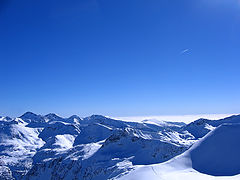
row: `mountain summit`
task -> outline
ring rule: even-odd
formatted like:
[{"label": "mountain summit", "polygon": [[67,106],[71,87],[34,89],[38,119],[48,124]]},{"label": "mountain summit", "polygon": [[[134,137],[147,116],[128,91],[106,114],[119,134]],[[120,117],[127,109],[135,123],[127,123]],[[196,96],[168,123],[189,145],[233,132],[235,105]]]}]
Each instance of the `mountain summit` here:
[{"label": "mountain summit", "polygon": [[[56,179],[70,180],[75,179],[84,180],[117,179],[121,178],[130,179],[138,177],[139,167],[141,167],[140,177],[152,176],[153,171],[155,176],[171,167],[163,164],[173,164],[176,171],[179,166],[183,169],[189,168],[201,174],[206,174],[216,176],[228,176],[240,173],[236,150],[239,135],[238,128],[240,121],[240,116],[233,116],[223,119],[217,120],[199,119],[189,124],[151,120],[145,120],[141,122],[128,122],[109,118],[99,115],[93,115],[85,118],[81,118],[75,115],[68,118],[64,118],[52,113],[45,115],[38,115],[31,112],[27,112],[18,118],[13,119],[5,117],[1,117],[0,126],[0,179],[7,180],[38,180],[43,179],[47,180]],[[143,174],[150,167],[151,173],[147,171]],[[156,167],[151,164],[158,164]],[[217,165],[219,169],[214,168]]]}]

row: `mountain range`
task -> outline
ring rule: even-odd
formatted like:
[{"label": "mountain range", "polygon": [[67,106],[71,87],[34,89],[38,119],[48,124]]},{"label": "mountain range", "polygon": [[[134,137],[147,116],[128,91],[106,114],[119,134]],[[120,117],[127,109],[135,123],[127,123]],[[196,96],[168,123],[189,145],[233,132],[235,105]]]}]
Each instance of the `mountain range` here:
[{"label": "mountain range", "polygon": [[61,117],[53,113],[45,115],[38,115],[31,112],[27,112],[18,118],[0,117],[0,179],[5,180],[90,180],[119,179],[161,179],[166,180],[177,179],[206,179],[221,178],[240,179],[240,159],[238,153],[240,133],[240,115],[231,116],[223,119],[217,120],[199,119],[188,124],[183,123],[152,120],[145,120],[141,122],[130,122],[117,120],[99,115],[93,115],[89,117],[82,118],[76,115],[66,118]]}]

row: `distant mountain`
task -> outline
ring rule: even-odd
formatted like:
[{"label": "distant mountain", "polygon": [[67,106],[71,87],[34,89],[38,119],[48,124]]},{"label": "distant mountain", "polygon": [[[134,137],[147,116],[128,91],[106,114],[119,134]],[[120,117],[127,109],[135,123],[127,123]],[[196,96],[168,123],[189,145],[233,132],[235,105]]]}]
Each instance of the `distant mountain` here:
[{"label": "distant mountain", "polygon": [[0,117],[0,179],[22,180],[43,179],[62,179],[67,180],[78,179],[85,180],[90,179],[94,180],[105,179],[114,179],[123,177],[140,165],[148,165],[165,162],[186,151],[199,139],[222,124],[227,123],[235,124],[240,123],[240,116],[233,116],[219,120],[214,120],[200,119],[189,124],[152,120],[145,120],[141,122],[128,122],[109,118],[99,115],[94,115],[83,118],[74,115],[68,118],[64,118],[52,113],[45,115],[38,115],[31,112],[27,112],[18,118]]},{"label": "distant mountain", "polygon": [[226,123],[231,123],[235,124],[236,123],[240,123],[240,115],[234,115],[223,119],[217,120],[200,119],[193,122],[185,126],[183,126],[183,130],[187,130],[189,132],[196,138],[200,138],[206,135],[206,134],[220,125]]}]

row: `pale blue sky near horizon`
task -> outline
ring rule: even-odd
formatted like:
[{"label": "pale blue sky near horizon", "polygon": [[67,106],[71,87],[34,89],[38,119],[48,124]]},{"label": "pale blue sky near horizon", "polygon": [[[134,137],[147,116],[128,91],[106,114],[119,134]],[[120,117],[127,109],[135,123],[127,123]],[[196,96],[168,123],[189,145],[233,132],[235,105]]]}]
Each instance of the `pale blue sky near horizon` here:
[{"label": "pale blue sky near horizon", "polygon": [[87,116],[93,114],[100,114],[113,117],[172,115],[201,114],[238,114],[240,105],[240,70],[240,2],[236,0],[159,0],[68,0],[38,0],[34,1],[26,0],[1,0],[0,6],[0,115],[19,116],[28,110],[39,114],[45,114],[52,112],[65,116],[76,114],[82,116]]}]

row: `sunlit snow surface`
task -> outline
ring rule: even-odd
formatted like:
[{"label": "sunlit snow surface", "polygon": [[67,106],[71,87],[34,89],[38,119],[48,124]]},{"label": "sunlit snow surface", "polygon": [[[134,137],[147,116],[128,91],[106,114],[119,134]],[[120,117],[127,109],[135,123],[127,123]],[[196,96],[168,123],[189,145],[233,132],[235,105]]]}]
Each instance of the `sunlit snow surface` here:
[{"label": "sunlit snow surface", "polygon": [[164,163],[146,166],[136,166],[134,171],[123,177],[119,180],[132,180],[136,179],[143,180],[148,179],[155,180],[197,180],[228,179],[240,179],[240,159],[239,153],[240,141],[239,142],[240,134],[240,124],[223,124],[210,133],[195,144],[186,152]]},{"label": "sunlit snow surface", "polygon": [[124,179],[161,179],[165,180],[202,179],[239,179],[240,167],[240,160],[238,155],[240,132],[239,128],[240,116],[232,116],[228,118],[217,120],[199,119],[188,124],[180,122],[171,122],[153,119],[149,119],[138,122],[133,122],[117,120],[98,115],[82,118],[75,115],[68,118],[63,118],[53,113],[43,116],[28,112],[18,118],[12,119],[8,117],[0,117],[0,180],[50,180],[55,179],[70,180],[74,179],[85,180]]},{"label": "sunlit snow surface", "polygon": [[32,128],[26,127],[27,124],[22,121],[22,120],[18,118],[11,122],[9,122],[5,121],[1,126],[0,137],[0,160],[2,165],[6,165],[10,167],[12,169],[14,169],[25,170],[20,167],[24,166],[26,169],[32,165],[32,161],[31,157],[36,153],[38,148],[42,147],[45,143],[42,139],[38,137],[39,133],[43,130],[40,128]]}]

